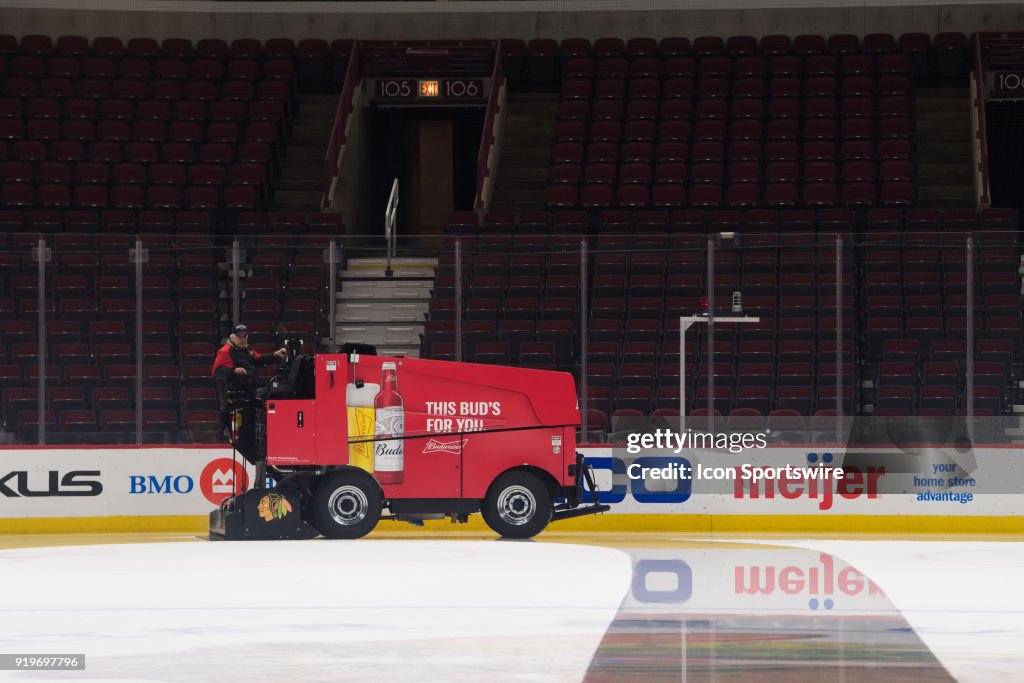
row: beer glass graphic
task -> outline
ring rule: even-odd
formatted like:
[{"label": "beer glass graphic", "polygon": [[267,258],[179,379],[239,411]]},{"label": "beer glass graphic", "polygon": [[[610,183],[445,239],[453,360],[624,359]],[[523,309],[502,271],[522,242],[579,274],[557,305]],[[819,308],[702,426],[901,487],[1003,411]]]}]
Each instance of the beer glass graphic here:
[{"label": "beer glass graphic", "polygon": [[375,420],[374,399],[381,387],[377,384],[368,384],[358,387],[350,382],[347,386],[347,411],[349,446],[349,464],[362,469],[372,474],[374,469],[374,452]]}]

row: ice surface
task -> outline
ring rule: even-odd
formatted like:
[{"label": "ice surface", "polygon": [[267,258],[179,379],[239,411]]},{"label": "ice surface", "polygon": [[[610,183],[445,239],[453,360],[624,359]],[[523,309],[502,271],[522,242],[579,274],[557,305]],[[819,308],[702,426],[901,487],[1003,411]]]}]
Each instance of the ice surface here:
[{"label": "ice surface", "polygon": [[5,591],[0,610],[0,653],[86,653],[85,673],[0,672],[13,680],[164,681],[247,681],[259,680],[324,681],[579,681],[630,585],[631,565],[627,554],[610,548],[525,542],[364,540],[350,541],[175,543],[39,548],[0,551],[0,573]]}]

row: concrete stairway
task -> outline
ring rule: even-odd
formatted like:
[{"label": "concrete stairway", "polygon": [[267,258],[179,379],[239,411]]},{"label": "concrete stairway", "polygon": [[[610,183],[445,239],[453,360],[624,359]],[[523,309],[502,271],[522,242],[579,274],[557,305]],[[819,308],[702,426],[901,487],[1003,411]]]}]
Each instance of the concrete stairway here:
[{"label": "concrete stairway", "polygon": [[381,355],[400,355],[418,357],[435,277],[436,258],[398,258],[392,260],[393,278],[385,277],[385,258],[359,258],[348,260],[346,270],[341,273],[341,285],[336,304],[337,325],[336,338],[339,345],[346,342],[361,342],[375,345]]},{"label": "concrete stairway", "polygon": [[335,115],[338,99],[338,94],[300,94],[298,101],[298,115],[293,123],[292,131],[285,148],[286,156],[282,159],[280,179],[276,182],[272,208],[278,211],[319,212],[323,191],[323,161]]},{"label": "concrete stairway", "polygon": [[496,177],[496,183],[490,207],[492,211],[514,213],[543,210],[547,173],[552,151],[555,119],[558,109],[559,95],[548,93],[511,93],[508,98],[504,137]]},{"label": "concrete stairway", "polygon": [[955,208],[974,207],[975,201],[971,161],[971,126],[969,90],[963,87],[929,87],[913,89],[913,101],[915,121],[917,189],[916,205],[923,208]]}]

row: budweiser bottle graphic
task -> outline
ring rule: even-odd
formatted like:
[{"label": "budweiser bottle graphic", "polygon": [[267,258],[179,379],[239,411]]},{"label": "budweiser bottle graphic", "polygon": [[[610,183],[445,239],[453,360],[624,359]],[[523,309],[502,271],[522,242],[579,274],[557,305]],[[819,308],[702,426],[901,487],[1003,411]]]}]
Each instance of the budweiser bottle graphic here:
[{"label": "budweiser bottle graphic", "polygon": [[375,421],[374,474],[381,484],[399,484],[403,482],[404,460],[404,410],[403,399],[398,390],[396,363],[392,362],[383,362],[382,367],[381,389],[374,399]]}]

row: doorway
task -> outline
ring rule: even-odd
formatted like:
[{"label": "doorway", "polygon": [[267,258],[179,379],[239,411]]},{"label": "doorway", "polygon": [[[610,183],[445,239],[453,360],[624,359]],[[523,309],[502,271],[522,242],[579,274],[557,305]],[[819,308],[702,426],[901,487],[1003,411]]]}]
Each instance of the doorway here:
[{"label": "doorway", "polygon": [[477,186],[476,163],[483,125],[484,110],[478,107],[468,108],[375,107],[371,118],[372,140],[370,167],[372,178],[371,208],[369,214],[372,234],[382,230],[384,212],[394,179],[398,178],[400,199],[396,227],[399,235],[425,236],[442,234],[451,211],[472,210]]}]

